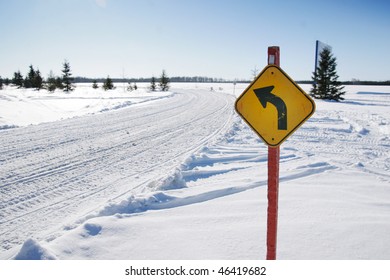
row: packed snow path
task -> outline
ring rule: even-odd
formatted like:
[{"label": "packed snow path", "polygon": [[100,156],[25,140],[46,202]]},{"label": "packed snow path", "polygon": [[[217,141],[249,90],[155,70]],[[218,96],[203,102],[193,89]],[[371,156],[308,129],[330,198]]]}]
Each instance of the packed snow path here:
[{"label": "packed snow path", "polygon": [[152,181],[169,173],[192,153],[229,128],[233,112],[234,97],[216,92],[183,90],[166,98],[132,106],[119,110],[55,122],[1,131],[0,140],[0,233],[1,251],[5,251],[23,242],[28,238],[52,235],[54,239],[61,228],[74,224],[75,220],[94,211],[109,201],[124,199],[132,193],[139,193]]}]

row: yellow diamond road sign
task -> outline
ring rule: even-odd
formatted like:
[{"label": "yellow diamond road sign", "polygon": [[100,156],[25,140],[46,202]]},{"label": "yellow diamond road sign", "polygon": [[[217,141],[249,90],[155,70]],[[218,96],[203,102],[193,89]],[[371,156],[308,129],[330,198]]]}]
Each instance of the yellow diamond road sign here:
[{"label": "yellow diamond road sign", "polygon": [[265,68],[249,86],[239,97],[236,102],[235,107],[238,113],[248,124],[264,141],[268,146],[278,146],[285,140],[309,118],[314,113],[315,107],[315,103],[282,69],[274,65],[270,65]]}]

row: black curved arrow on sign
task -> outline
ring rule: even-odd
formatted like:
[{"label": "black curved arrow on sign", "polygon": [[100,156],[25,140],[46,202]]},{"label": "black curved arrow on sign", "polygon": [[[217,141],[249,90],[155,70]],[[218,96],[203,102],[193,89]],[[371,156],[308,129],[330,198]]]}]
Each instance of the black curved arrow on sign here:
[{"label": "black curved arrow on sign", "polygon": [[268,102],[272,104],[276,107],[278,114],[278,130],[287,130],[287,108],[285,102],[279,97],[273,94],[272,91],[274,88],[274,86],[267,86],[269,87],[257,88],[259,89],[254,89],[254,91],[256,95],[263,107],[264,108],[266,108]]}]

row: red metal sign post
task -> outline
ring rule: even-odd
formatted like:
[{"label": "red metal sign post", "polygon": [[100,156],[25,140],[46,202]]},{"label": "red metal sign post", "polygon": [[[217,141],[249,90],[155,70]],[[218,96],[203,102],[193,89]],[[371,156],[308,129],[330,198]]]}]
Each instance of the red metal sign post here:
[{"label": "red metal sign post", "polygon": [[[268,147],[268,203],[267,226],[267,251],[266,260],[276,260],[277,236],[278,207],[279,176],[279,168],[280,150],[279,146],[275,147]],[[280,50],[278,46],[268,47],[268,64],[273,65],[280,66]]]},{"label": "red metal sign post", "polygon": [[278,213],[279,171],[280,150],[279,146],[288,137],[314,113],[315,109],[315,103],[280,67],[280,50],[278,46],[268,47],[268,64],[264,69],[237,99],[235,104],[235,108],[237,112],[243,119],[257,134],[268,146],[268,200],[267,223],[267,251],[266,260],[276,260],[277,238]]}]

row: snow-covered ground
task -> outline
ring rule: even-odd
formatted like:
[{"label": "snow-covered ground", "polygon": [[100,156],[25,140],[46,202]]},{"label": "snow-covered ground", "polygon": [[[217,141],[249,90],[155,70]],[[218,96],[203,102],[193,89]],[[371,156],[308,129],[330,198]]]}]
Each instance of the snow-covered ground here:
[{"label": "snow-covered ground", "polygon": [[[233,111],[234,100],[247,86],[242,84],[173,84],[170,93],[148,92],[143,84],[137,92],[125,92],[119,85],[115,91],[92,90],[91,85],[79,85],[72,94],[39,92],[6,88],[0,92],[0,227],[0,259],[264,259],[266,250],[267,184],[267,148]],[[281,146],[278,245],[277,258],[282,259],[390,259],[390,91],[390,87],[348,86],[344,103],[316,101],[317,109],[314,115]],[[311,86],[301,85],[307,92]]]},{"label": "snow-covered ground", "polygon": [[101,89],[93,89],[91,84],[78,84],[76,90],[68,94],[58,90],[52,93],[45,90],[37,91],[33,89],[17,89],[14,87],[8,87],[7,90],[0,91],[0,129],[55,121],[63,119],[91,114],[117,109],[144,102],[163,98],[171,95],[171,93],[153,92],[147,92],[146,88],[147,84],[141,84],[140,89],[132,92],[127,91],[127,84],[116,84],[116,91],[105,91]]}]

